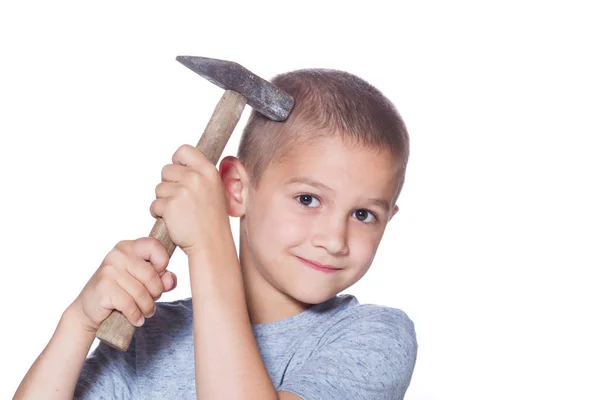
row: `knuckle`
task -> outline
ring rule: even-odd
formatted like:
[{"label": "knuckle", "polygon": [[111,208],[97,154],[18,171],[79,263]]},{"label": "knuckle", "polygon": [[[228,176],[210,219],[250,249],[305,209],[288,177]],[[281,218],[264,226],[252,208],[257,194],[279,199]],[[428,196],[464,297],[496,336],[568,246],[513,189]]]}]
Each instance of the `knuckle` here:
[{"label": "knuckle", "polygon": [[124,268],[127,264],[127,253],[120,250],[116,250],[110,254],[107,258],[105,266],[105,272],[115,275],[120,270]]},{"label": "knuckle", "polygon": [[158,201],[156,205],[157,209],[156,212],[159,214],[160,218],[161,218],[166,221],[170,221],[171,219],[170,202],[166,202],[158,203]]},{"label": "knuckle", "polygon": [[155,308],[155,303],[153,299],[149,299],[151,300],[145,303],[144,303],[142,311],[145,317],[149,317],[154,314]]},{"label": "knuckle", "polygon": [[133,301],[127,301],[126,309],[120,311],[125,315],[126,315],[130,321],[134,324],[143,316],[141,311]]},{"label": "knuckle", "polygon": [[138,284],[140,285],[135,285],[135,287],[131,289],[130,295],[135,299],[137,303],[141,302],[148,294],[147,290],[142,286],[144,285]]},{"label": "knuckle", "polygon": [[120,251],[115,247],[107,253],[102,263],[102,267],[106,267],[106,266],[114,264],[114,262],[118,259]]},{"label": "knuckle", "polygon": [[150,293],[153,299],[157,299],[161,296],[164,291],[164,287],[161,279],[157,276],[155,280],[154,278],[150,286],[151,288]]},{"label": "knuckle", "polygon": [[121,305],[120,304],[121,309],[120,311],[125,314],[132,315],[137,312],[139,312],[139,307],[138,309],[137,304],[133,298],[129,295],[128,295],[123,296],[123,297]]},{"label": "knuckle", "polygon": [[133,242],[133,246],[137,249],[135,250],[142,248],[153,245],[152,244],[152,242],[149,237],[139,237]]},{"label": "knuckle", "polygon": [[99,282],[100,283],[107,281],[114,281],[118,275],[119,273],[118,269],[115,264],[111,263],[107,263],[102,266],[102,267],[98,274]]},{"label": "knuckle", "polygon": [[[151,287],[151,285],[153,281],[157,275],[156,271],[149,265],[148,265],[140,271],[140,277],[144,286],[149,287]],[[144,288],[144,294],[148,294],[148,290]]]},{"label": "knuckle", "polygon": [[105,274],[104,276],[100,276],[100,278],[97,283],[96,282],[95,289],[96,293],[100,294],[101,297],[110,293],[112,289],[112,286],[111,281]]},{"label": "knuckle", "polygon": [[122,240],[117,243],[114,248],[112,252],[114,254],[124,253],[128,252],[131,248],[133,243],[129,240]]},{"label": "knuckle", "polygon": [[187,152],[189,152],[189,147],[191,147],[191,146],[187,144],[182,144],[184,145],[179,146],[173,155],[173,159],[180,157]]},{"label": "knuckle", "polygon": [[127,248],[133,243],[129,240],[122,240],[118,242],[115,247],[119,249]]},{"label": "knuckle", "polygon": [[161,170],[161,177],[164,179],[166,175],[167,175],[170,168],[170,165],[168,164],[164,166],[163,166]]},{"label": "knuckle", "polygon": [[149,249],[152,254],[156,254],[155,253],[164,251],[164,248],[159,240],[155,238],[151,237],[143,237],[145,238],[141,238],[144,242],[145,246],[148,246]]},{"label": "knuckle", "polygon": [[149,209],[150,213],[154,216],[157,216],[158,211],[156,210],[157,204],[158,199],[156,199],[152,201],[149,207]]},{"label": "knuckle", "polygon": [[157,301],[161,298],[164,291],[161,287],[161,290],[156,292],[156,293],[152,295],[153,300],[156,301]]},{"label": "knuckle", "polygon": [[160,279],[159,272],[163,270],[169,265],[170,259],[166,249],[161,243],[157,241],[156,246],[156,250],[153,254],[150,267],[153,272],[153,279]]}]

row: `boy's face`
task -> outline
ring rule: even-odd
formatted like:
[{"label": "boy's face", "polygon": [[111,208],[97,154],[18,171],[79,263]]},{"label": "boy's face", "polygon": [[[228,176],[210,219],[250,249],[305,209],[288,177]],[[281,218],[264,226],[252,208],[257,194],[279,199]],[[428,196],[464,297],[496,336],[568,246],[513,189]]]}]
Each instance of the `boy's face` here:
[{"label": "boy's face", "polygon": [[292,298],[297,302],[311,305],[323,302],[354,284],[366,273],[372,262],[388,221],[397,211],[394,201],[398,188],[398,169],[388,153],[356,145],[350,145],[338,136],[327,136],[294,149],[286,155],[282,162],[268,168],[264,172],[257,187],[248,187],[242,224],[240,255],[245,276],[245,284],[253,287],[265,300],[270,296],[267,292]]}]

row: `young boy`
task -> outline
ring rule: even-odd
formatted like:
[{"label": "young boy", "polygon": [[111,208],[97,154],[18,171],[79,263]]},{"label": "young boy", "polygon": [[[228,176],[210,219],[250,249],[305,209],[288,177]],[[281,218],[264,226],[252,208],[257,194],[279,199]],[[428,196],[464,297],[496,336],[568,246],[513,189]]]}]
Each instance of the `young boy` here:
[{"label": "young boy", "polygon": [[[398,209],[395,204],[403,184],[410,146],[405,126],[393,105],[376,89],[357,77],[338,70],[299,70],[276,77],[272,82],[295,97],[295,106],[286,122],[273,122],[253,111],[242,137],[237,157],[224,157],[217,170],[195,147],[183,146],[174,153],[172,163],[164,167],[150,214],[164,219],[173,242],[188,256],[192,298],[171,302],[155,302],[163,293],[176,287],[176,276],[166,269],[169,257],[158,241],[148,238],[120,242],[108,255],[74,302],[65,311],[51,340],[30,369],[16,393],[16,399],[196,399],[345,399],[402,399],[411,379],[418,349],[413,324],[402,310],[375,305],[360,305],[354,296],[338,294],[357,282],[369,269],[387,224]],[[101,343],[86,360],[98,327],[114,308],[121,311],[137,328],[128,352],[120,352]],[[240,217],[239,260],[229,222],[229,216]]]}]

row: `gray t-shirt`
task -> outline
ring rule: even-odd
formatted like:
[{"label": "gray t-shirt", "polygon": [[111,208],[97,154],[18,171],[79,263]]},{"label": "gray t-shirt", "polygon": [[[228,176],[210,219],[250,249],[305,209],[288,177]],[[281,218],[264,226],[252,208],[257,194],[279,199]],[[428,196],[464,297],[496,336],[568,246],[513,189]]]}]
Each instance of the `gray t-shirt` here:
[{"label": "gray t-shirt", "polygon": [[[399,400],[403,398],[411,379],[416,359],[417,343],[413,323],[402,310],[376,305],[360,305],[354,296],[346,294],[336,296],[299,314],[286,319],[270,323],[253,325],[254,334],[264,363],[276,391],[289,391],[306,400],[370,400]],[[171,302],[158,302],[155,315],[138,328],[127,352],[120,352],[102,343],[89,356],[82,370],[74,399],[196,399],[195,386],[192,309],[192,300],[188,299]]]}]

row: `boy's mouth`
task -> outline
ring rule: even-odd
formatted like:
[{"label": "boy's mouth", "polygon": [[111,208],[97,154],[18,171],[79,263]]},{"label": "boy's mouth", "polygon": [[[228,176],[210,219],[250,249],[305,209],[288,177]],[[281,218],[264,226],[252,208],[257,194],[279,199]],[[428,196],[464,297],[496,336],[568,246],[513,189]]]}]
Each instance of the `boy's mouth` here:
[{"label": "boy's mouth", "polygon": [[304,265],[315,270],[320,271],[326,273],[333,273],[341,270],[341,268],[337,268],[329,265],[324,265],[317,262],[304,259],[300,257],[296,256]]}]

